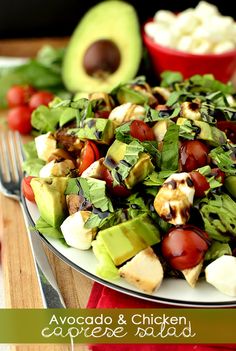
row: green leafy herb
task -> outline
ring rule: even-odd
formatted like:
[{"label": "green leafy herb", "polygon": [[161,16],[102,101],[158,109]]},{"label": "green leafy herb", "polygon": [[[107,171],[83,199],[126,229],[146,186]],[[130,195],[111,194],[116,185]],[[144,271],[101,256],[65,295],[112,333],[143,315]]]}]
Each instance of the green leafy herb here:
[{"label": "green leafy herb", "polygon": [[127,145],[126,150],[124,157],[118,164],[115,168],[113,168],[111,172],[114,180],[114,185],[120,184],[125,178],[127,178],[131,169],[137,162],[139,158],[140,153],[144,151],[144,148],[138,141],[134,140],[129,144]]},{"label": "green leafy herb", "polygon": [[144,182],[142,183],[146,186],[158,186],[156,187],[162,186],[162,183],[163,185],[165,179],[164,178],[160,178],[160,174],[155,171],[153,172],[145,178]]},{"label": "green leafy herb", "polygon": [[223,242],[227,242],[234,237],[236,237],[236,204],[226,193],[221,195],[214,195],[212,199],[205,199],[201,202],[200,213],[204,222],[205,231],[209,234],[210,237],[218,241]]},{"label": "green leafy herb", "polygon": [[179,152],[179,126],[175,124],[171,124],[168,128],[163,141],[163,146],[161,154],[161,170],[164,171],[172,171],[172,173],[178,170]]},{"label": "green leafy herb", "polygon": [[61,228],[55,228],[51,226],[41,217],[39,217],[39,218],[36,222],[35,227],[38,231],[44,235],[48,236],[52,238],[57,239],[63,238],[63,235],[60,229]]},{"label": "green leafy herb", "polygon": [[180,124],[179,127],[179,136],[185,139],[192,140],[195,138],[196,134],[196,133],[199,129],[198,127],[193,125],[193,121],[189,119],[186,118],[184,122],[185,123]]},{"label": "green leafy herb", "polygon": [[[209,154],[212,159],[220,169],[230,175],[236,175],[236,164],[233,158],[235,153],[235,147],[228,146],[220,146],[211,150],[210,154]],[[225,152],[225,147],[229,150]]]},{"label": "green leafy herb", "polygon": [[61,114],[63,110],[59,108],[49,108],[43,105],[41,105],[32,113],[31,122],[32,126],[36,129],[40,131],[41,134],[46,133],[50,131],[55,131],[57,128],[60,118]]},{"label": "green leafy herb", "polygon": [[207,261],[213,261],[222,256],[223,255],[232,255],[232,252],[230,246],[226,243],[222,243],[217,241],[213,241],[210,247],[206,253],[204,260]]},{"label": "green leafy herb", "polygon": [[28,174],[26,175],[35,176],[39,176],[39,173],[41,169],[45,164],[46,163],[42,160],[38,158],[36,147],[34,141],[31,141],[23,145],[25,160],[23,163],[23,170]]},{"label": "green leafy herb", "polygon": [[183,81],[183,77],[181,73],[172,71],[166,71],[161,74],[161,80],[162,78],[161,85],[163,87],[167,87],[168,89],[171,85],[171,87],[176,83],[182,82]]}]

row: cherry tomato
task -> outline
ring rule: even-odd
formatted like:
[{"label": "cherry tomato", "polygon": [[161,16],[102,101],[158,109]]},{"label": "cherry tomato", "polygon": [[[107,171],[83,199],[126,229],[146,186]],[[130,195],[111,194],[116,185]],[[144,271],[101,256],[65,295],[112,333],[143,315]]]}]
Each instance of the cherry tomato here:
[{"label": "cherry tomato", "polygon": [[23,86],[17,85],[13,85],[8,91],[6,96],[8,105],[10,108],[13,107],[24,105],[26,105],[31,97],[35,92],[35,89],[32,87],[28,85]]},{"label": "cherry tomato", "polygon": [[217,124],[217,128],[221,130],[222,131],[224,131],[227,136],[227,138],[231,140],[235,145],[236,143],[236,122],[234,121],[218,121]]},{"label": "cherry tomato", "polygon": [[218,168],[213,168],[211,171],[211,175],[215,177],[215,179],[219,181],[223,184],[224,184],[225,178],[225,173],[223,171]]},{"label": "cherry tomato", "polygon": [[191,268],[195,266],[200,263],[204,256],[207,250],[209,245],[209,241],[208,236],[205,232],[198,228],[192,225],[185,225],[171,228],[162,241],[162,245],[161,247],[162,253],[167,262],[175,269],[180,270]]},{"label": "cherry tomato", "polygon": [[87,140],[81,152],[79,159],[77,160],[78,164],[79,173],[80,175],[94,162],[100,158],[100,154],[98,149],[95,143],[91,141]]},{"label": "cherry tomato", "polygon": [[189,140],[182,142],[180,149],[180,161],[182,166],[182,170],[187,172],[191,172],[193,170],[197,168],[203,167],[209,163],[209,155],[208,157],[209,150],[207,146],[203,143],[197,140]]},{"label": "cherry tomato", "polygon": [[192,180],[194,184],[195,190],[195,197],[199,197],[200,198],[205,196],[205,191],[207,191],[210,187],[210,186],[205,176],[203,176],[200,172],[196,171],[192,171],[190,174]]},{"label": "cherry tomato", "polygon": [[39,91],[32,95],[29,102],[29,108],[30,106],[31,110],[35,110],[38,106],[43,105],[48,106],[49,102],[53,100],[54,96],[51,92],[43,91]]},{"label": "cherry tomato", "polygon": [[95,117],[98,118],[103,118],[107,119],[108,118],[111,111],[105,110],[99,110],[95,112]]},{"label": "cherry tomato", "polygon": [[7,117],[7,119],[8,125],[10,129],[19,131],[22,134],[28,134],[31,130],[32,129],[31,122],[31,111],[29,107],[27,106],[18,106],[9,110]]},{"label": "cherry tomato", "polygon": [[100,175],[99,179],[106,181],[106,183],[109,193],[113,196],[123,197],[127,197],[131,195],[131,191],[121,184],[113,186],[113,178],[110,171],[103,165],[102,166],[100,171]]},{"label": "cherry tomato", "polygon": [[31,186],[30,183],[32,179],[33,178],[35,178],[32,176],[26,176],[28,177],[24,177],[22,181],[22,189],[24,197],[28,200],[32,202],[34,202],[35,201],[35,197]]},{"label": "cherry tomato", "polygon": [[140,120],[135,120],[131,123],[130,128],[130,135],[135,138],[136,138],[142,142],[143,141],[151,140],[155,140],[155,136],[153,130],[144,122]]}]

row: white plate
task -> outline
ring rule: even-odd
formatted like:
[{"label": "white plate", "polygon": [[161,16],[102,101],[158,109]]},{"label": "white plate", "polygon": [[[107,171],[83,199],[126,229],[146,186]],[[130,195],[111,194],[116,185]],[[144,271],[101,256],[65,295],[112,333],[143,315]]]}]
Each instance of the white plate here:
[{"label": "white plate", "polygon": [[[90,250],[84,251],[67,247],[60,242],[62,241],[43,236],[39,233],[40,236],[52,251],[65,262],[83,274],[96,281],[111,288],[136,297],[143,299],[160,303],[180,306],[197,307],[236,307],[236,299],[234,298],[220,293],[212,286],[203,280],[199,281],[194,289],[190,287],[184,279],[175,279],[173,278],[165,279],[159,289],[151,295],[142,292],[124,281],[122,278],[114,281],[105,280],[96,275],[96,267],[97,261],[91,249]],[[39,216],[38,210],[36,205],[23,199],[24,204],[27,215],[32,223],[33,225]]]}]

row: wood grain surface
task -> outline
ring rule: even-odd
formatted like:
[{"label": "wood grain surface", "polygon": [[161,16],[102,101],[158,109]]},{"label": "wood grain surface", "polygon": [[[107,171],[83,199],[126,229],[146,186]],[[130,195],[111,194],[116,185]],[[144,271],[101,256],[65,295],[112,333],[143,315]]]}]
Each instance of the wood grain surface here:
[{"label": "wood grain surface", "polygon": [[[0,194],[0,238],[2,245],[2,264],[4,275],[4,280],[6,307],[11,308],[41,308],[42,304],[31,251],[24,222],[19,204],[15,201],[7,198]],[[85,308],[87,303],[93,282],[63,262],[57,257],[46,247],[45,248],[60,289],[65,301],[67,308]],[[58,47],[64,47],[68,39],[65,38],[59,39],[51,39],[21,40],[0,41],[0,55],[5,56],[19,56],[23,57],[34,56],[39,48],[45,44],[51,44]],[[15,351],[64,351],[71,350],[70,345],[54,345],[14,345],[10,348]],[[0,111],[0,128],[5,128],[6,115],[7,111]],[[75,345],[74,351],[87,351],[88,347],[85,345]]]}]

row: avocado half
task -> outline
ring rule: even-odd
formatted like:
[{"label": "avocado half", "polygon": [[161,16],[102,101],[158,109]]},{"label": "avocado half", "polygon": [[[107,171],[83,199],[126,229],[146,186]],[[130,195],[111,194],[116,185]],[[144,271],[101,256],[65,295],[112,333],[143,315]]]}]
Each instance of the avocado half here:
[{"label": "avocado half", "polygon": [[140,64],[142,53],[142,42],[141,38],[138,18],[135,10],[132,5],[122,1],[111,0],[102,2],[90,9],[81,20],[73,33],[68,46],[63,64],[63,78],[66,88],[70,91],[75,92],[79,91],[90,92],[108,92],[114,87],[120,83],[125,82],[135,77]]}]

